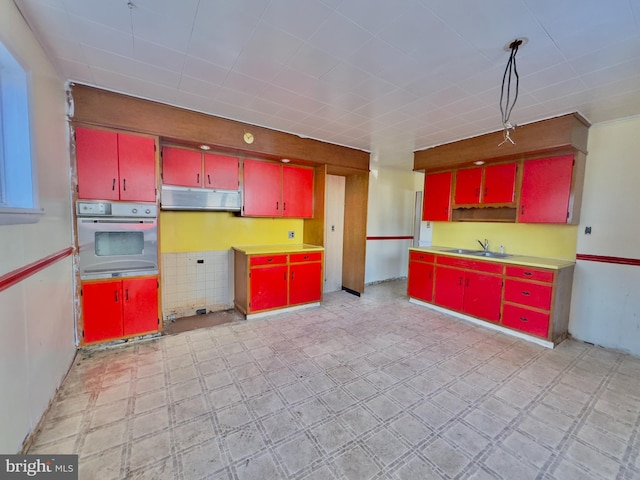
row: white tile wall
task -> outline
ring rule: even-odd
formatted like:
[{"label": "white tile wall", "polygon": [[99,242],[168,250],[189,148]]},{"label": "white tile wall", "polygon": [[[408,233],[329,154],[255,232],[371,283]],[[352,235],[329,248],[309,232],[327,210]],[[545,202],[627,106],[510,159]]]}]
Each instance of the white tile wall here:
[{"label": "white tile wall", "polygon": [[212,251],[177,253],[163,253],[161,270],[162,276],[162,295],[163,319],[176,318],[193,315],[200,309],[205,308],[207,312],[224,310],[233,307],[233,289],[232,284],[233,270],[230,266],[232,253],[229,249],[220,251]]}]

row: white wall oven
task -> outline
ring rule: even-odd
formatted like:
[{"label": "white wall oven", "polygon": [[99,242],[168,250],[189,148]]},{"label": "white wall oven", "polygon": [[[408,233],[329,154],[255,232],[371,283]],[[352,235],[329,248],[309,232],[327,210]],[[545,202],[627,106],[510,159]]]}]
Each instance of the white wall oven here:
[{"label": "white wall oven", "polygon": [[158,274],[157,215],[157,208],[156,204],[95,201],[77,201],[76,206],[78,239],[79,245],[79,266],[81,280],[148,275]]}]

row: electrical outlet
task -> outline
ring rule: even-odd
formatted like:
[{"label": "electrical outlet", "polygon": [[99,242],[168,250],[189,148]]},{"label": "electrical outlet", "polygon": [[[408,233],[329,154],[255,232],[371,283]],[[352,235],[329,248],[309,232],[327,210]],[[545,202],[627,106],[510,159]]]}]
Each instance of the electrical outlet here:
[{"label": "electrical outlet", "polygon": [[295,238],[295,232],[293,231],[289,231],[288,234],[288,238],[291,239]]}]

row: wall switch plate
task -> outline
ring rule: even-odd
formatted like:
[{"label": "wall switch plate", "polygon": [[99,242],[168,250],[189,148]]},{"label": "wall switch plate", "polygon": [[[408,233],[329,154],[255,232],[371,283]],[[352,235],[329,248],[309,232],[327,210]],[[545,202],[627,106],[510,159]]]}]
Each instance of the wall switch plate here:
[{"label": "wall switch plate", "polygon": [[288,238],[291,239],[295,238],[295,232],[293,231],[289,231],[288,234]]}]

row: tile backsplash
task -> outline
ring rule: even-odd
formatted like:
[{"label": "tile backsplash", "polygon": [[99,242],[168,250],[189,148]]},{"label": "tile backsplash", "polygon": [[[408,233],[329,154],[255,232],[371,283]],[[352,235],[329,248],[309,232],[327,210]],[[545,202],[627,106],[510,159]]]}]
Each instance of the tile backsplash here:
[{"label": "tile backsplash", "polygon": [[163,318],[164,322],[171,319],[195,315],[197,310],[218,311],[233,308],[233,270],[232,265],[233,253],[230,249],[220,251],[185,252],[175,253],[163,253],[161,266],[162,280],[162,296]]}]

